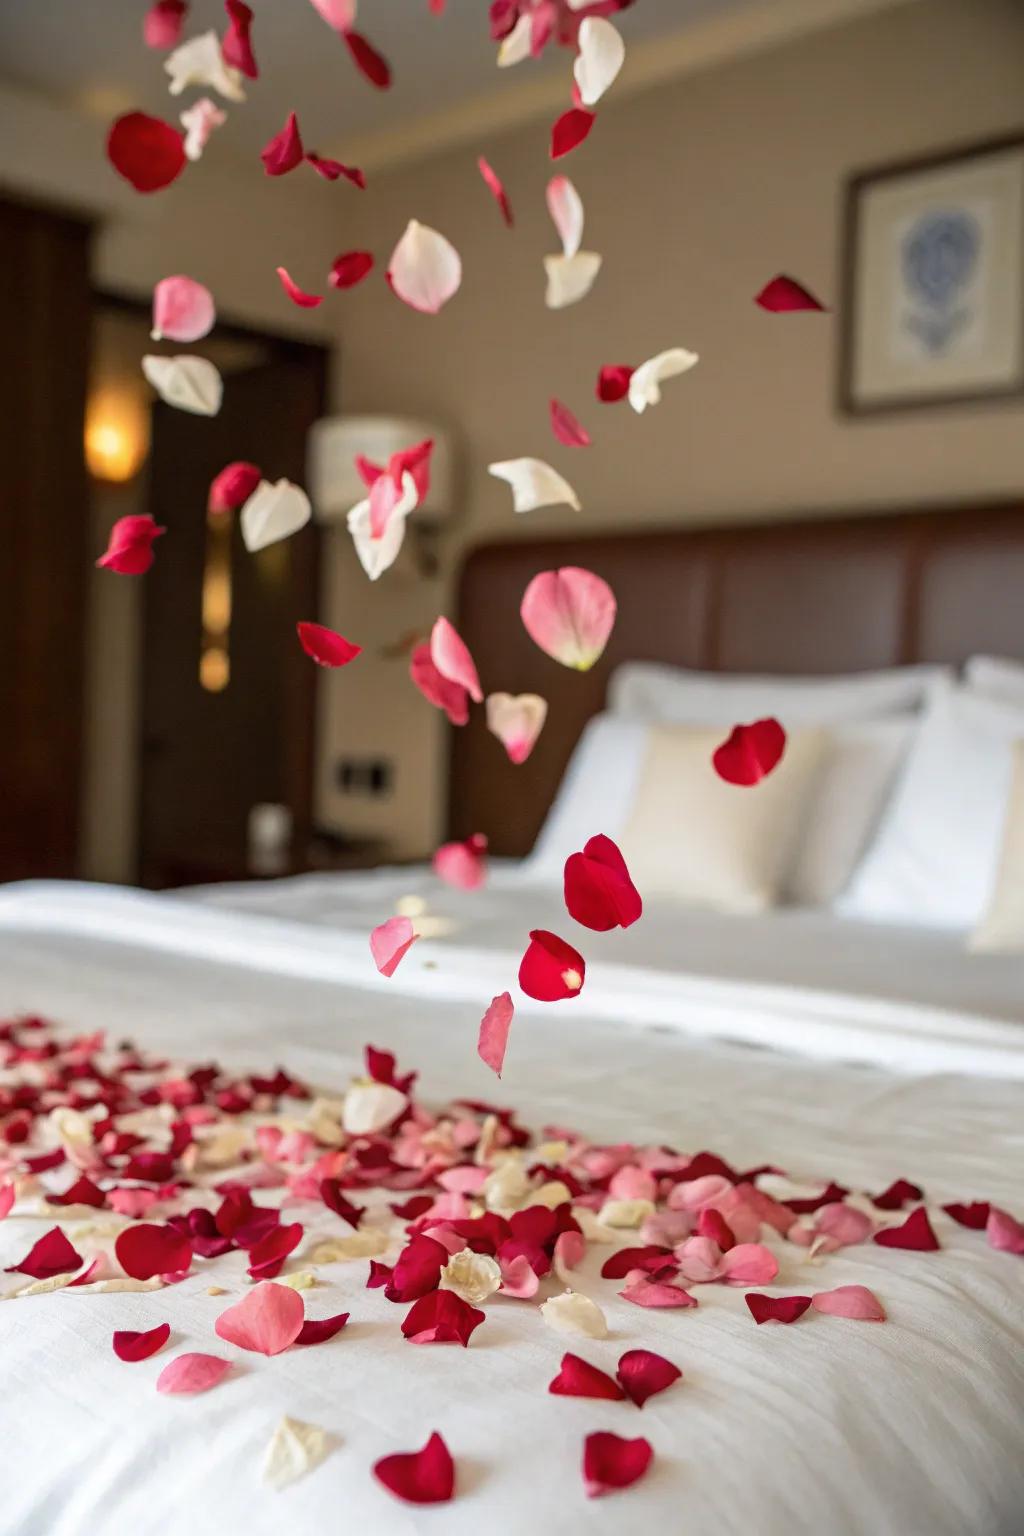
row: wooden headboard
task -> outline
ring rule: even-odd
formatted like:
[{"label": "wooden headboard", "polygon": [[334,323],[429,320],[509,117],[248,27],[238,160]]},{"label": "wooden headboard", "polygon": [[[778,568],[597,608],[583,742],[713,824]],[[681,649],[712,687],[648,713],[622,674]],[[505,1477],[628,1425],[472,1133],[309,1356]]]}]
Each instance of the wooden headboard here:
[{"label": "wooden headboard", "polygon": [[[476,709],[468,726],[452,732],[449,788],[451,836],[487,833],[494,854],[520,856],[530,850],[585,722],[602,708],[610,671],[626,660],[658,661],[692,668],[785,675],[855,672],[914,662],[962,663],[975,652],[1024,658],[1024,503],[822,517],[809,521],[516,541],[480,547],[466,558],[459,589],[457,626],[475,658],[486,691],[535,692],[549,699],[548,721],[528,762],[513,767]],[[518,617],[521,594],[535,573],[565,565],[585,566],[609,581],[618,599],[618,617],[605,654],[589,673],[575,673],[547,658],[528,637]]]}]

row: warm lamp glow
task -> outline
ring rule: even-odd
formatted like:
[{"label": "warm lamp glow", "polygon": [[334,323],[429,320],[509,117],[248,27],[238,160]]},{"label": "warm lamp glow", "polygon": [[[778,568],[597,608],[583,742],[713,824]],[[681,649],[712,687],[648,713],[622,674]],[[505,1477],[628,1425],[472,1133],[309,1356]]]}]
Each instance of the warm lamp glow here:
[{"label": "warm lamp glow", "polygon": [[90,474],[96,479],[116,483],[128,482],[137,474],[145,459],[149,445],[149,424],[147,411],[142,401],[128,392],[120,393],[100,391],[91,398],[87,408],[85,434],[85,457]]}]

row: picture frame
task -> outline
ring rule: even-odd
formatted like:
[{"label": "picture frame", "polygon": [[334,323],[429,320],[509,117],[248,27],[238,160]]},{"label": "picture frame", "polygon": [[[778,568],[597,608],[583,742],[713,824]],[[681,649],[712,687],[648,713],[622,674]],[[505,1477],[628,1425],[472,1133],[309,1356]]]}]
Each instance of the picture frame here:
[{"label": "picture frame", "polygon": [[1024,396],[1024,131],[856,173],[846,185],[842,250],[842,322],[839,367],[839,408],[846,414],[861,415]]}]

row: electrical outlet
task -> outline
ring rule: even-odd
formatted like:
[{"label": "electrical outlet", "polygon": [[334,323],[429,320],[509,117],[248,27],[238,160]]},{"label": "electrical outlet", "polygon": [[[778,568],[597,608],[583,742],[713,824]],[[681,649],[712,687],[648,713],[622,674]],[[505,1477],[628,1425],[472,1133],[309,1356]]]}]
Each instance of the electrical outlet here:
[{"label": "electrical outlet", "polygon": [[394,765],[390,759],[378,758],[357,759],[353,758],[339,758],[335,765],[335,784],[342,793],[368,798],[387,798],[393,793]]}]

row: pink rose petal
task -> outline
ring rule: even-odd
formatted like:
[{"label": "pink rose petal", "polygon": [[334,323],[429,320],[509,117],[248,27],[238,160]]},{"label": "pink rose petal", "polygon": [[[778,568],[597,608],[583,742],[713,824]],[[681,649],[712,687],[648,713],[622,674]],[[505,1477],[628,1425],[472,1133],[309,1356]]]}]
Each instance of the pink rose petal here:
[{"label": "pink rose petal", "polygon": [[323,295],[312,294],[301,289],[291,277],[286,268],[279,266],[275,270],[285,292],[294,304],[303,308],[317,308],[323,301]]},{"label": "pink rose petal", "polygon": [[178,275],[162,279],[154,288],[152,339],[190,343],[205,337],[215,324],[216,314],[213,296],[204,285],[186,276]]},{"label": "pink rose petal", "polygon": [[468,649],[455,629],[445,617],[441,616],[436,621],[433,627],[430,640],[431,658],[441,676],[465,690],[473,701],[479,703],[484,699],[476,667]]},{"label": "pink rose petal", "polygon": [[521,605],[521,619],[528,633],[541,650],[563,665],[582,671],[589,670],[602,654],[615,621],[616,601],[612,590],[604,580],[587,569],[573,567],[539,573],[527,586]]},{"label": "pink rose petal", "polygon": [[867,1287],[855,1284],[839,1286],[831,1290],[813,1294],[810,1305],[818,1312],[829,1315],[864,1321],[883,1321],[887,1318],[884,1307]]},{"label": "pink rose petal", "polygon": [[372,932],[370,938],[371,953],[378,971],[387,978],[392,977],[401,960],[418,937],[413,928],[412,921],[407,917],[396,916],[377,926]]},{"label": "pink rose petal", "polygon": [[570,259],[579,253],[584,225],[583,204],[571,180],[566,175],[557,175],[549,181],[546,191],[546,198],[548,210],[561,240],[564,256]]},{"label": "pink rose petal", "polygon": [[481,1060],[500,1078],[510,1029],[514,1014],[514,1006],[510,993],[504,992],[493,999],[481,1020],[477,1049]]},{"label": "pink rose petal", "polygon": [[487,187],[498,205],[505,223],[509,227],[514,226],[514,217],[506,191],[501,180],[486,158],[481,155],[477,161],[479,172]]},{"label": "pink rose petal", "polygon": [[295,1342],[304,1324],[304,1308],[301,1295],[290,1287],[265,1280],[259,1284],[239,1302],[219,1315],[215,1324],[215,1331],[220,1338],[245,1350],[272,1356],[279,1354]]},{"label": "pink rose petal", "polygon": [[548,707],[545,699],[533,694],[513,695],[501,692],[488,695],[485,702],[488,730],[501,741],[511,762],[519,766],[528,759],[546,719]]},{"label": "pink rose petal", "polygon": [[180,41],[184,22],[188,9],[187,0],[157,0],[149,8],[143,20],[143,37],[146,46],[154,50],[165,51],[177,47]]},{"label": "pink rose petal", "polygon": [[444,844],[435,853],[432,863],[434,871],[445,883],[462,890],[478,890],[485,884],[487,875],[487,839],[481,834],[475,834],[464,841]]},{"label": "pink rose petal", "polygon": [[414,647],[410,660],[410,677],[423,696],[436,707],[443,709],[452,725],[464,727],[469,717],[469,698],[465,688],[453,683],[439,672],[432,658],[431,647],[427,642]]},{"label": "pink rose petal", "polygon": [[641,1307],[655,1309],[667,1309],[693,1307],[698,1305],[698,1299],[681,1287],[670,1282],[658,1280],[646,1275],[637,1274],[619,1294],[621,1298]]},{"label": "pink rose petal", "polygon": [[778,1275],[778,1263],[771,1251],[762,1244],[754,1243],[738,1244],[723,1254],[720,1263],[721,1272],[726,1283],[736,1285],[741,1284],[762,1285],[770,1283]]},{"label": "pink rose petal", "polygon": [[231,1361],[203,1353],[188,1353],[177,1357],[166,1365],[156,1382],[156,1390],[167,1395],[194,1395],[214,1388],[231,1368]]},{"label": "pink rose petal", "polygon": [[552,398],[549,405],[551,429],[556,439],[565,446],[574,447],[588,447],[591,443],[591,437],[569,408],[556,398]]},{"label": "pink rose petal", "polygon": [[997,1207],[991,1207],[986,1226],[986,1236],[989,1246],[996,1250],[1017,1255],[1024,1254],[1024,1225],[1007,1212]]}]

